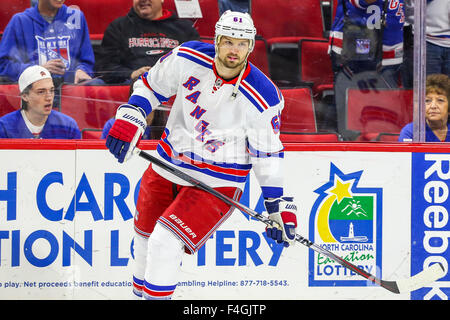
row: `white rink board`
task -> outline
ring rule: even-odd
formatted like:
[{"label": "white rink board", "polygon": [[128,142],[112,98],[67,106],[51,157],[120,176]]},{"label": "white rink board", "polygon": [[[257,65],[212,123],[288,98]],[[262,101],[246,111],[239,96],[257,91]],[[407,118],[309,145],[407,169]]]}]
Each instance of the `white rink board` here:
[{"label": "white rink board", "polygon": [[[6,210],[14,201],[5,201],[0,192],[0,299],[131,299],[130,247],[133,235],[133,220],[129,213],[134,214],[136,186],[149,162],[137,157],[121,165],[105,150],[0,150],[0,190],[16,194],[16,212]],[[340,285],[310,285],[309,278],[327,280],[328,274],[312,275],[309,249],[300,244],[283,250],[268,243],[263,234],[265,227],[262,223],[248,220],[242,213],[235,211],[231,218],[224,223],[198,254],[184,257],[179,285],[174,294],[175,299],[410,299],[409,294],[395,295],[379,287],[351,284],[357,276],[346,275]],[[333,151],[307,152],[287,151],[286,156],[286,195],[294,196],[300,208],[299,233],[309,238],[315,222],[310,221],[319,196],[315,191],[330,180],[331,163],[344,174],[360,172],[358,188],[375,188],[382,193],[381,208],[377,208],[377,216],[382,222],[373,233],[382,236],[372,254],[382,260],[381,269],[383,279],[397,279],[410,277],[411,227],[410,223],[411,201],[411,152],[348,152]],[[260,190],[252,173],[250,181],[249,206],[256,209],[259,204]],[[9,190],[8,182],[12,183],[16,174],[16,190]],[[114,199],[125,205],[127,209],[120,212]],[[70,209],[73,200],[76,208]],[[77,188],[80,196],[75,196]]]}]

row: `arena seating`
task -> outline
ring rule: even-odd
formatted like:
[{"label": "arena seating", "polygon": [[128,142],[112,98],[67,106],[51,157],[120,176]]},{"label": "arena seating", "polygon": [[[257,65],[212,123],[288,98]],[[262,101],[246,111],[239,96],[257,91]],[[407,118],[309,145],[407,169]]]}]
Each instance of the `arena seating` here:
[{"label": "arena seating", "polygon": [[376,139],[380,133],[399,133],[406,124],[413,121],[413,91],[404,89],[374,89],[368,90],[352,89],[348,89],[346,95],[347,117],[347,129],[361,132],[358,141],[371,141]]},{"label": "arena seating", "polygon": [[303,0],[300,2],[297,0],[252,0],[251,5],[251,14],[258,34],[268,40],[275,37],[311,37],[322,38],[324,30],[320,4],[319,0]]},{"label": "arena seating", "polygon": [[6,114],[14,111],[20,109],[21,100],[20,95],[19,89],[17,84],[0,84],[0,117]]},{"label": "arena seating", "polygon": [[380,133],[375,137],[376,138],[370,141],[390,142],[398,142],[398,139],[400,134],[398,133]]},{"label": "arena seating", "polygon": [[82,0],[66,0],[65,3],[68,6],[78,6],[85,16],[88,26],[91,40],[96,40],[98,41],[102,40],[104,32],[109,24],[115,19],[128,13],[132,5],[132,1],[128,0],[112,0],[104,1]]},{"label": "arena seating", "polygon": [[[300,5],[298,0],[252,0],[251,10],[257,33],[267,40],[269,48],[269,64],[270,74],[273,80],[280,86],[302,86],[304,85],[299,78],[298,44],[301,39],[319,39],[324,40],[326,24],[322,12],[322,1],[318,0],[302,0]],[[270,17],[277,17],[272,19],[268,17],[270,12]]]},{"label": "arena seating", "polygon": [[307,82],[311,83],[314,96],[318,96],[322,97],[325,92],[330,92],[331,95],[333,91],[333,77],[334,79],[330,58],[327,51],[328,49],[328,41],[324,39],[301,39],[299,42],[299,73],[301,82]]},{"label": "arena seating", "polygon": [[281,132],[317,132],[317,127],[312,93],[311,89],[307,87],[301,88],[293,88],[281,89],[285,101],[285,105],[281,117]]},{"label": "arena seating", "polygon": [[194,26],[197,30],[200,36],[210,37],[214,36],[216,21],[219,20],[219,5],[216,0],[198,0],[200,7],[202,11],[203,18],[200,18],[195,21]]},{"label": "arena seating", "polygon": [[268,47],[268,45],[265,39],[260,38],[256,38],[254,51],[250,54],[249,59],[249,61],[253,63],[256,66],[265,74],[270,77],[269,68]]},{"label": "arena seating", "polygon": [[82,138],[83,139],[101,139],[102,129],[90,128],[85,128],[81,130]]},{"label": "arena seating", "polygon": [[15,14],[23,11],[30,7],[30,0],[21,0],[7,1],[3,0],[5,1],[0,1],[0,35],[2,35],[5,28],[12,17]]},{"label": "arena seating", "polygon": [[342,140],[338,133],[330,132],[296,132],[294,133],[284,132],[280,134],[280,139],[283,143],[286,142],[294,142],[298,143],[311,142],[317,143],[321,142],[325,143],[326,142],[338,142]]},{"label": "arena seating", "polygon": [[114,116],[119,105],[128,101],[129,93],[129,86],[125,85],[91,86],[81,86],[65,84],[61,89],[61,111],[66,114],[74,118],[77,122],[81,131],[86,128],[95,129],[102,129],[107,120]]}]

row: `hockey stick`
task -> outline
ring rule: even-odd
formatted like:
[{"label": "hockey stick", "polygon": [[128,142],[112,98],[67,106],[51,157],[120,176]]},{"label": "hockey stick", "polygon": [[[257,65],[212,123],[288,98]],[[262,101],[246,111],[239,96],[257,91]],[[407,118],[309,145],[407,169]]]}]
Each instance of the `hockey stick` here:
[{"label": "hockey stick", "polygon": [[[395,281],[388,281],[379,279],[373,275],[359,268],[355,265],[349,262],[300,235],[296,234],[295,240],[311,249],[328,257],[359,275],[376,284],[396,294],[410,292],[423,287],[437,280],[446,274],[444,267],[441,263],[436,263],[425,269],[419,273],[409,278]],[[134,147],[133,152],[143,158],[198,188],[212,194],[226,203],[234,207],[269,226],[273,227],[276,223],[265,216],[230,198],[207,185],[176,168],[167,164],[144,151]]]}]

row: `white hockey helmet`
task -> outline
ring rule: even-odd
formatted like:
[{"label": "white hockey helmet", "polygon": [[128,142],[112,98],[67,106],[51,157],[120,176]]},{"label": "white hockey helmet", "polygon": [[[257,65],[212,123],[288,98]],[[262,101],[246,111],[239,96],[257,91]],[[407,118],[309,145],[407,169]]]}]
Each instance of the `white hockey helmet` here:
[{"label": "white hockey helmet", "polygon": [[246,39],[250,40],[249,51],[250,53],[253,49],[255,43],[256,29],[254,26],[253,21],[251,17],[248,13],[236,12],[230,10],[226,10],[221,16],[215,26],[215,41],[216,49],[221,36],[226,36],[234,38],[242,39]]}]

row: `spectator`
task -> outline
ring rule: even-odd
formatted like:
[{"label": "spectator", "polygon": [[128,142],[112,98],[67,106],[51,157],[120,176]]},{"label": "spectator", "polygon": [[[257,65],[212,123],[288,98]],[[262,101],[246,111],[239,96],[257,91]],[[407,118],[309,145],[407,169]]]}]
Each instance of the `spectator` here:
[{"label": "spectator", "polygon": [[26,68],[33,65],[40,65],[49,70],[57,84],[61,82],[78,83],[91,79],[94,65],[94,53],[90,42],[87,24],[83,14],[80,10],[69,8],[64,4],[64,0],[39,0],[38,4],[14,15],[5,29],[0,45],[0,76],[6,77],[15,82]]},{"label": "spectator", "polygon": [[240,12],[249,13],[250,7],[250,0],[218,0],[219,10],[220,14],[221,14],[228,10]]},{"label": "spectator", "polygon": [[[425,142],[450,142],[449,102],[450,100],[450,79],[447,75],[441,74],[435,74],[427,76],[426,84],[425,112],[426,122]],[[411,142],[413,139],[413,123],[409,123],[402,129],[398,140],[401,142]]]},{"label": "spectator", "polygon": [[132,6],[128,14],[113,21],[108,27],[105,32],[97,58],[96,70],[106,83],[128,83],[149,70],[158,60],[162,56],[185,41],[199,39],[199,34],[193,26],[191,21],[179,19],[174,13],[162,7],[163,0],[132,0]]},{"label": "spectator", "polygon": [[348,87],[358,87],[362,89],[377,88],[398,88],[399,73],[403,58],[403,25],[404,21],[403,0],[351,0],[339,0],[330,36],[330,56],[334,74],[334,86],[337,117],[337,128],[345,140],[353,140],[356,133],[346,129],[346,112],[345,95]]},{"label": "spectator", "polygon": [[53,109],[53,101],[55,89],[50,72],[42,66],[30,66],[20,76],[18,81],[22,102],[22,108],[7,114],[0,118],[0,138],[18,138],[63,139],[81,139],[81,133],[74,119]]}]

